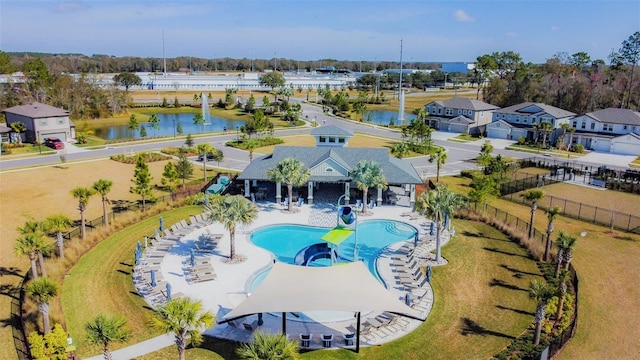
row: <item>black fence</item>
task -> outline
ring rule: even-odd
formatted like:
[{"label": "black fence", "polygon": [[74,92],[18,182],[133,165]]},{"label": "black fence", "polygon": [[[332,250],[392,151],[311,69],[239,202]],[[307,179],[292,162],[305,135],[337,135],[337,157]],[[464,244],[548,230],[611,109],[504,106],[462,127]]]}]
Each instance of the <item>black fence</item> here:
[{"label": "black fence", "polygon": [[28,269],[18,287],[12,288],[10,292],[11,300],[11,318],[12,334],[17,355],[17,360],[29,360],[31,357],[27,340],[26,329],[22,312],[25,294],[24,286],[29,277],[31,269]]},{"label": "black fence", "polygon": [[[572,264],[569,265],[570,276],[570,281],[573,287],[573,293],[575,300],[574,314],[569,326],[562,334],[551,341],[549,347],[548,358],[552,358],[560,352],[564,347],[573,337],[577,328],[578,312],[579,303],[578,302],[578,290],[579,282],[577,274]],[[484,215],[493,217],[515,227],[515,228],[524,232],[528,232],[529,226],[529,222],[490,205],[486,205],[484,209]],[[533,236],[532,238],[544,244],[546,239],[546,233],[541,232],[534,228]],[[476,206],[476,211],[479,211],[478,206]]]},{"label": "black fence", "polygon": [[[562,215],[589,222],[629,232],[640,233],[640,216],[625,213],[605,208],[599,207],[549,195],[547,195],[538,202],[538,206],[543,209],[548,209],[552,207],[560,207]],[[523,198],[512,193],[502,198],[519,203],[525,203]]]},{"label": "black fence", "polygon": [[556,172],[556,175],[550,176],[542,175],[534,175],[520,179],[510,181],[501,185],[500,188],[500,194],[503,196],[508,195],[532,188],[541,187],[548,185],[554,184],[563,181],[563,178],[557,179],[559,177]]}]

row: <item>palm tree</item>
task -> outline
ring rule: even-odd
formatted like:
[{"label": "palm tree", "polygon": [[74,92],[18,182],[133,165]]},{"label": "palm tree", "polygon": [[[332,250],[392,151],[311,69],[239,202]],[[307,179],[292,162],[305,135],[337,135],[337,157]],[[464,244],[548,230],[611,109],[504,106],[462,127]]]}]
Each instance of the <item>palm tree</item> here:
[{"label": "palm tree", "polygon": [[296,359],[298,355],[298,344],[294,341],[289,341],[285,335],[281,334],[267,334],[260,331],[255,333],[253,342],[242,344],[236,351],[238,358],[248,360],[270,360],[274,359],[285,360],[289,360]]},{"label": "palm tree", "polygon": [[369,160],[361,160],[352,171],[352,178],[358,189],[363,192],[362,202],[365,204],[362,208],[362,214],[366,215],[367,208],[366,203],[367,205],[368,192],[369,188],[374,187],[378,189],[387,189],[387,182],[382,169],[377,162]]},{"label": "palm tree", "polygon": [[576,128],[572,127],[568,129],[569,135],[569,139],[568,148],[571,149],[572,145],[573,134],[576,130]]},{"label": "palm tree", "polygon": [[436,224],[436,262],[441,262],[441,233],[445,219],[454,217],[454,212],[466,205],[462,196],[448,189],[441,185],[436,185],[436,189],[428,192],[424,192],[420,194],[416,202],[418,212],[433,220]]},{"label": "palm tree", "polygon": [[202,336],[201,331],[211,326],[214,320],[214,315],[207,311],[203,311],[202,304],[200,301],[195,301],[188,298],[184,297],[174,299],[156,309],[153,316],[148,324],[152,328],[160,329],[163,333],[174,332],[179,358],[179,360],[185,360],[185,350],[188,338],[191,340],[192,345],[198,345],[202,340]]},{"label": "palm tree", "polygon": [[43,238],[47,231],[46,224],[47,223],[39,221],[31,220],[27,220],[23,226],[17,229],[21,235],[34,235],[37,239],[38,247],[36,250],[36,255],[38,259],[38,263],[41,270],[41,276],[47,276],[47,275],[44,263],[44,255],[50,254],[51,248],[50,244],[44,242]]},{"label": "palm tree", "polygon": [[20,256],[28,256],[30,260],[31,264],[31,271],[33,280],[38,278],[36,259],[38,258],[38,252],[44,245],[41,235],[32,233],[20,236],[16,240],[16,244],[14,248],[15,253]]},{"label": "palm tree", "polygon": [[248,139],[245,143],[245,148],[249,153],[249,158],[251,163],[253,160],[253,155],[254,151],[258,146],[259,145],[257,141],[254,139]]},{"label": "palm tree", "polygon": [[433,163],[434,162],[436,163],[437,167],[437,175],[436,182],[439,182],[439,175],[441,167],[446,163],[447,158],[447,154],[444,148],[438,148],[434,153],[430,155],[429,162]]},{"label": "palm tree", "polygon": [[566,135],[567,131],[571,128],[571,125],[568,123],[562,123],[560,127],[562,130],[562,137],[561,135],[562,141],[562,145],[565,145]]},{"label": "palm tree", "polygon": [[[22,122],[18,121],[10,124],[10,126],[13,131],[17,133],[18,140],[18,144],[22,144],[22,140],[21,133],[25,132],[27,130],[26,125]],[[40,140],[39,138],[38,141]]]},{"label": "palm tree", "polygon": [[558,248],[557,262],[556,266],[555,277],[557,278],[561,269],[563,261],[565,262],[565,269],[568,269],[569,263],[572,258],[572,250],[576,243],[578,239],[569,235],[563,231],[559,231],[558,237],[556,241],[556,245]]},{"label": "palm tree", "polygon": [[551,235],[554,229],[555,221],[557,217],[561,212],[561,208],[557,207],[552,207],[546,210],[547,217],[548,223],[546,234],[546,239],[544,257],[543,259],[546,263],[549,259],[551,248]]},{"label": "palm tree", "polygon": [[201,143],[196,146],[196,152],[203,157],[203,162],[204,182],[208,181],[207,180],[206,170],[207,162],[207,155],[212,152],[212,146],[208,143]]},{"label": "palm tree", "polygon": [[127,341],[131,336],[131,331],[125,327],[127,320],[123,317],[108,317],[102,314],[101,314],[92,321],[84,325],[87,333],[87,338],[89,343],[102,347],[105,360],[112,360],[109,344],[113,342],[117,342],[121,343]]},{"label": "palm tree", "polygon": [[535,212],[537,209],[537,205],[538,201],[544,197],[544,193],[540,190],[534,189],[533,190],[529,190],[522,194],[522,197],[527,201],[531,202],[531,211],[528,235],[530,239],[533,237],[534,227],[534,222]]},{"label": "palm tree", "polygon": [[58,254],[60,258],[64,257],[63,247],[64,243],[63,234],[61,234],[72,226],[72,220],[68,217],[60,213],[49,216],[46,220],[48,230],[56,233],[56,244],[58,248]]},{"label": "palm tree", "polygon": [[564,269],[560,271],[558,281],[559,291],[557,307],[555,319],[556,319],[556,322],[559,322],[562,316],[564,303],[567,290],[567,282],[570,277],[570,271]]},{"label": "palm tree", "polygon": [[542,147],[545,148],[546,148],[546,143],[547,135],[553,130],[553,126],[550,122],[546,121],[544,121],[540,123],[539,129],[542,131],[543,135],[543,140]]},{"label": "palm tree", "polygon": [[288,201],[288,211],[291,212],[293,208],[293,201],[291,201],[293,194],[293,186],[302,186],[309,180],[310,174],[310,170],[304,166],[304,163],[294,158],[287,158],[275,164],[275,168],[267,170],[267,175],[270,180],[279,183],[283,183],[287,185],[289,203]]},{"label": "palm tree", "polygon": [[205,209],[208,213],[211,220],[221,222],[229,232],[230,236],[230,261],[236,257],[235,250],[235,239],[236,225],[239,223],[245,225],[252,223],[257,216],[257,207],[252,202],[240,195],[234,196],[224,196],[216,197]]},{"label": "palm tree", "polygon": [[529,290],[529,297],[536,300],[537,304],[535,316],[536,323],[535,330],[534,341],[534,345],[538,345],[540,340],[540,336],[542,327],[542,322],[545,317],[545,310],[546,304],[553,294],[553,290],[546,282],[542,281],[534,281],[530,283]]},{"label": "palm tree", "polygon": [[107,204],[109,201],[107,195],[111,190],[113,183],[112,181],[104,179],[100,179],[94,183],[93,182],[92,188],[96,193],[100,194],[102,199],[103,215],[103,226],[109,226],[109,222],[107,212]]},{"label": "palm tree", "polygon": [[26,293],[34,299],[38,303],[39,311],[42,315],[44,332],[46,334],[50,332],[49,300],[57,295],[58,291],[58,286],[47,277],[42,277],[32,280],[25,288]]},{"label": "palm tree", "polygon": [[85,213],[86,207],[90,198],[94,193],[92,189],[85,187],[80,186],[71,190],[72,196],[78,200],[78,208],[80,212],[81,232],[81,239],[84,240],[86,239],[86,234]]}]

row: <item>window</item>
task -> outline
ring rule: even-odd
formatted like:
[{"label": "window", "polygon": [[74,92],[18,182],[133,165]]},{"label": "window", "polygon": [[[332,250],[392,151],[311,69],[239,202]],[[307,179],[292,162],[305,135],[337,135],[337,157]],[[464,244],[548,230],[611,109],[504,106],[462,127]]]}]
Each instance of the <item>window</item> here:
[{"label": "window", "polygon": [[581,129],[585,129],[586,127],[586,122],[584,121],[582,121],[581,125]]},{"label": "window", "polygon": [[48,122],[47,119],[40,119],[40,126],[46,126]]},{"label": "window", "polygon": [[319,138],[319,142],[321,143],[325,143],[327,141],[326,138],[327,137],[321,136]]},{"label": "window", "polygon": [[462,110],[460,109],[458,109],[458,115],[461,115],[462,114]]},{"label": "window", "polygon": [[334,143],[336,142],[336,138],[334,137],[329,137],[329,143]]},{"label": "window", "polygon": [[572,123],[572,127],[575,128],[577,127],[577,121],[573,121]]},{"label": "window", "polygon": [[453,115],[453,110],[449,108],[447,108],[445,114],[448,115]]},{"label": "window", "polygon": [[595,123],[593,122],[591,122],[590,127],[591,130],[595,130]]},{"label": "window", "polygon": [[442,108],[438,108],[438,112],[437,112],[439,115],[442,114]]},{"label": "window", "polygon": [[536,122],[536,117],[532,117],[531,120],[532,120],[532,124],[535,124]]},{"label": "window", "polygon": [[60,125],[64,125],[65,123],[65,119],[63,118],[58,118],[57,120],[57,124]]},{"label": "window", "polygon": [[345,142],[345,138],[340,137],[339,139],[338,137],[338,143],[344,144]]},{"label": "window", "polygon": [[516,121],[515,119],[516,123],[517,123],[521,122],[520,121],[519,117],[517,115],[516,117]]},{"label": "window", "polygon": [[626,126],[625,124],[623,127],[624,130],[627,130],[628,128],[627,124]]},{"label": "window", "polygon": [[325,169],[325,172],[333,172],[334,170],[332,168],[328,167]]}]

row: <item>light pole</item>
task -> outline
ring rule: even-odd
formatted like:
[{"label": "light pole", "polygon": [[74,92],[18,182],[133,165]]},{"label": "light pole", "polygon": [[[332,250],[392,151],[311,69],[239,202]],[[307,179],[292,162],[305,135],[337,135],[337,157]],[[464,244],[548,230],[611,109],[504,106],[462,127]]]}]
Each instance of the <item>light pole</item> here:
[{"label": "light pole", "polygon": [[174,138],[176,138],[176,127],[175,118],[172,119],[173,123],[173,128]]}]

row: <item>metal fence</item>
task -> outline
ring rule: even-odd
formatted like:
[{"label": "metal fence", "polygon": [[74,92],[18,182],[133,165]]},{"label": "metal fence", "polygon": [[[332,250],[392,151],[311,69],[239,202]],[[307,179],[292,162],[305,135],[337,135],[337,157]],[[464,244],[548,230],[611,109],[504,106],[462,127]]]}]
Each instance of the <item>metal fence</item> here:
[{"label": "metal fence", "polygon": [[[577,328],[578,312],[579,303],[578,302],[578,290],[579,282],[577,274],[572,264],[569,265],[570,281],[573,287],[573,293],[575,300],[574,314],[569,326],[559,337],[555,338],[550,342],[549,347],[548,358],[552,358],[556,356],[573,337]],[[513,226],[517,229],[526,233],[529,229],[529,222],[490,205],[486,205],[484,209],[484,215],[489,216]],[[539,241],[543,244],[545,243],[546,233],[541,232],[534,228],[533,239]],[[476,212],[478,207],[476,203]]]},{"label": "metal fence", "polygon": [[548,185],[554,184],[563,181],[549,176],[532,175],[524,178],[510,181],[501,185],[500,188],[500,194],[503,196],[508,195],[532,188],[541,187]]},{"label": "metal fence", "polygon": [[[556,206],[560,208],[562,215],[597,224],[629,232],[640,233],[640,217],[638,216],[617,211],[610,209],[599,207],[549,195],[538,201],[538,206],[544,209],[548,209]],[[507,196],[503,196],[503,198],[519,203],[525,203],[524,199],[512,193]]]}]

